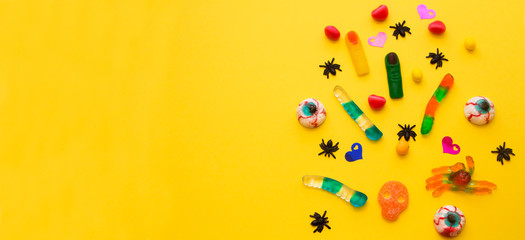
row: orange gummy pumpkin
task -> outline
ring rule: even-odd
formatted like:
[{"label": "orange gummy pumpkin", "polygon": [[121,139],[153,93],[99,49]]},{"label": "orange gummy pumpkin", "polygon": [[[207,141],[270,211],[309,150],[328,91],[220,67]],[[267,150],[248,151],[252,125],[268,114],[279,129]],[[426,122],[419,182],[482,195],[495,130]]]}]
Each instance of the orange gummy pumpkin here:
[{"label": "orange gummy pumpkin", "polygon": [[389,181],[383,185],[379,192],[378,199],[380,205],[382,209],[382,216],[387,220],[391,221],[395,221],[399,216],[401,212],[405,210],[408,205],[409,198],[408,191],[405,185],[400,182],[396,181]]}]

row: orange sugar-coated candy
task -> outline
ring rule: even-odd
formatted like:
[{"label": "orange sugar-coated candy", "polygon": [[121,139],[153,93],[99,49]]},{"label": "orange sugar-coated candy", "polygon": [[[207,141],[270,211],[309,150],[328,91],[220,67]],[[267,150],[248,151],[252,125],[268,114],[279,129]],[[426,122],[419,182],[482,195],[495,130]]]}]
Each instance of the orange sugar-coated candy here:
[{"label": "orange sugar-coated candy", "polygon": [[405,185],[400,182],[396,181],[389,181],[383,185],[379,192],[378,199],[380,205],[382,209],[382,216],[387,220],[391,221],[395,221],[399,216],[401,212],[405,210],[408,205],[409,198],[408,191]]}]

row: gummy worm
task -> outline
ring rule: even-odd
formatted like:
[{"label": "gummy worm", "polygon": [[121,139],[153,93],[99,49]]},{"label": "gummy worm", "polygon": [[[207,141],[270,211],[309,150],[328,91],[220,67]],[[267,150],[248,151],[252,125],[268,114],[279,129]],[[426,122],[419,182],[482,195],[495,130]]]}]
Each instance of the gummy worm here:
[{"label": "gummy worm", "polygon": [[306,186],[323,189],[332,193],[338,196],[347,202],[351,203],[355,207],[360,207],[364,205],[367,201],[367,197],[364,193],[354,190],[338,181],[330,178],[319,176],[309,175],[305,175],[307,176],[303,176],[303,182]]},{"label": "gummy worm", "polygon": [[383,135],[382,133],[371,121],[354,102],[348,95],[343,88],[337,85],[334,89],[334,93],[339,101],[343,106],[345,110],[351,117],[361,128],[365,133],[368,138],[372,140],[376,140],[380,139]]},{"label": "gummy worm", "polygon": [[421,129],[421,134],[427,134],[431,131],[434,121],[435,116],[435,112],[439,104],[446,95],[451,87],[452,87],[454,83],[454,77],[449,73],[445,75],[440,84],[427,104],[425,112]]}]

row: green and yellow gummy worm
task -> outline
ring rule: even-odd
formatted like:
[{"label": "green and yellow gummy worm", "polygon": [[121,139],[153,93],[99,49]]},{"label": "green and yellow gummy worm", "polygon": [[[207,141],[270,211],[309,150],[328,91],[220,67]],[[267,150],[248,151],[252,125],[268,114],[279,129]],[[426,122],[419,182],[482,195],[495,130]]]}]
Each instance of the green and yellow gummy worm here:
[{"label": "green and yellow gummy worm", "polygon": [[334,93],[337,98],[342,105],[345,110],[358,125],[364,131],[366,136],[371,140],[376,140],[380,139],[383,135],[382,133],[371,121],[356,104],[348,95],[345,90],[341,87],[337,85],[334,89]]},{"label": "green and yellow gummy worm", "polygon": [[338,181],[330,178],[319,176],[309,175],[305,175],[307,176],[303,176],[303,182],[306,186],[323,189],[334,194],[338,196],[347,202],[351,203],[355,207],[360,207],[364,205],[367,201],[367,197],[364,193],[354,190]]}]

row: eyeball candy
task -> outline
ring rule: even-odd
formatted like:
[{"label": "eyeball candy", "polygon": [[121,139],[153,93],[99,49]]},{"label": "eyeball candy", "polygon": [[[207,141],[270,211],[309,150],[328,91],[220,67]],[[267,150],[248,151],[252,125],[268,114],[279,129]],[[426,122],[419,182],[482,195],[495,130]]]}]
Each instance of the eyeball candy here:
[{"label": "eyeball candy", "polygon": [[331,40],[335,41],[339,39],[340,37],[340,33],[338,29],[336,27],[332,26],[326,26],[324,30],[326,36]]},{"label": "eyeball candy", "polygon": [[440,208],[436,213],[434,217],[434,225],[438,233],[443,236],[448,237],[455,237],[461,232],[465,225],[466,221],[465,217],[462,211],[461,211],[456,207],[451,205],[447,205]]},{"label": "eyeball candy", "polygon": [[417,83],[421,82],[421,81],[423,77],[423,73],[422,73],[421,69],[418,68],[414,68],[412,72],[412,77],[413,81]]},{"label": "eyeball candy", "polygon": [[296,112],[299,123],[303,126],[307,128],[315,128],[321,125],[325,120],[326,116],[326,112],[323,104],[317,100],[313,98],[309,98],[302,101],[297,108]]},{"label": "eyeball candy", "polygon": [[382,21],[386,19],[388,15],[388,9],[386,5],[380,5],[380,6],[371,12],[371,16],[376,20],[378,21]]},{"label": "eyeball candy", "polygon": [[473,51],[476,47],[476,42],[474,38],[473,38],[470,37],[465,39],[464,44],[465,48],[469,51]]},{"label": "eyeball candy", "polygon": [[380,205],[382,209],[382,214],[383,218],[390,221],[394,221],[398,218],[402,211],[404,211],[408,205],[409,198],[408,191],[405,185],[400,182],[396,181],[389,181],[383,185],[379,192],[378,199]]},{"label": "eyeball candy", "polygon": [[464,108],[464,114],[468,121],[474,124],[479,125],[484,125],[490,122],[494,118],[495,114],[495,110],[494,105],[491,100],[485,97],[480,96],[474,97],[468,100]]}]

